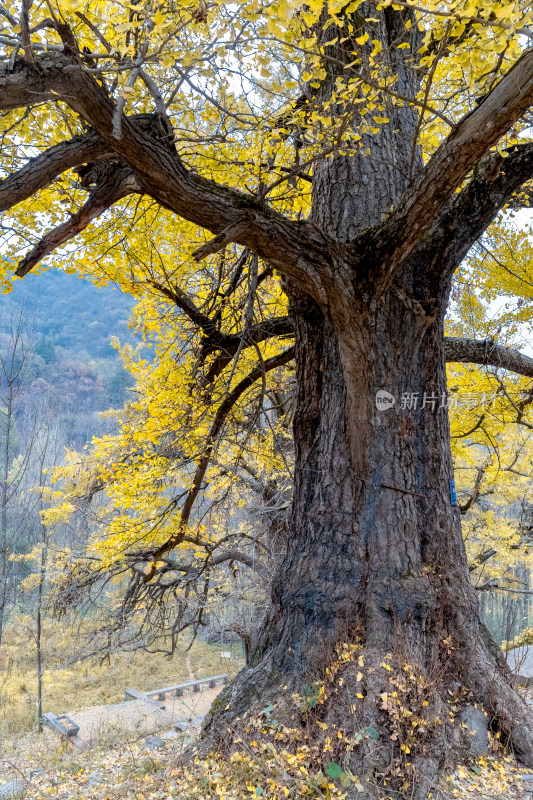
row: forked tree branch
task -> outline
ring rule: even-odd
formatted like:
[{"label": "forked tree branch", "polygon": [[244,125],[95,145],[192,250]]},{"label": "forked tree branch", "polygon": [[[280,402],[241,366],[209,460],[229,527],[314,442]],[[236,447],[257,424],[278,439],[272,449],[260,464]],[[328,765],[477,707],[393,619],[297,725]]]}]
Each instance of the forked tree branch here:
[{"label": "forked tree branch", "polygon": [[216,330],[216,326],[215,322],[198,308],[190,296],[177,286],[164,285],[157,281],[150,281],[151,286],[171,301],[198,327],[203,331],[206,336],[212,335]]},{"label": "forked tree branch", "polygon": [[[49,53],[36,57],[36,64],[29,65],[20,60],[16,61],[13,72],[0,76],[0,110],[8,110],[51,101],[63,101],[93,128],[103,142],[132,168],[144,192],[164,207],[217,236],[228,229],[235,233],[233,241],[249,248],[293,279],[320,302],[327,303],[327,286],[331,273],[330,240],[311,223],[293,221],[262,203],[252,196],[196,175],[186,168],[173,145],[173,133],[159,116],[160,130],[157,136],[142,127],[134,117],[122,116],[120,140],[113,137],[115,106],[111,98],[91,74],[86,71],[76,54],[71,51],[63,54]],[[239,223],[244,217],[246,224],[241,228]]]},{"label": "forked tree branch", "polygon": [[533,177],[533,143],[526,143],[512,147],[505,157],[496,153],[483,160],[464,189],[453,197],[437,218],[425,239],[412,253],[412,257],[426,264],[426,274],[435,281],[437,295],[443,291],[446,284],[476,241],[480,238],[505,205],[511,202],[517,191]]},{"label": "forked tree branch", "polygon": [[274,337],[278,338],[294,334],[294,329],[293,322],[289,316],[266,319],[250,327],[247,333],[243,331],[236,333],[231,333],[215,332],[205,337],[202,342],[202,348],[205,354],[208,355],[216,350],[222,350],[229,354],[233,354],[238,348],[243,338],[250,340],[250,343],[258,343]]},{"label": "forked tree branch", "polygon": [[98,182],[91,191],[88,199],[84,206],[67,221],[46,234],[25,257],[19,264],[15,274],[19,277],[23,277],[44,258],[56,249],[72,239],[88,226],[95,219],[110,208],[115,202],[132,193],[140,191],[140,187],[128,166],[117,166],[113,164],[105,168]]},{"label": "forked tree branch", "polygon": [[34,195],[38,191],[47,187],[60,175],[71,168],[87,162],[92,162],[109,155],[111,151],[99,138],[96,133],[90,132],[54,146],[28,161],[21,169],[10,175],[0,182],[0,212],[5,211]]},{"label": "forked tree branch", "polygon": [[528,49],[477,107],[462,119],[432,157],[413,187],[406,194],[388,221],[371,236],[377,249],[379,260],[384,265],[375,281],[382,292],[386,290],[396,272],[412,252],[428,234],[457,189],[486,154],[510,130],[514,123],[526,113],[533,103],[533,50]]},{"label": "forked tree branch", "polygon": [[200,356],[200,361],[204,360],[209,354],[218,350],[218,354],[210,365],[202,381],[204,387],[211,385],[218,376],[228,365],[237,352],[239,348],[254,346],[273,337],[280,338],[291,337],[294,332],[292,320],[288,317],[279,317],[277,318],[267,319],[251,327],[246,334],[242,331],[236,334],[223,334],[208,336],[202,342],[202,350]]}]

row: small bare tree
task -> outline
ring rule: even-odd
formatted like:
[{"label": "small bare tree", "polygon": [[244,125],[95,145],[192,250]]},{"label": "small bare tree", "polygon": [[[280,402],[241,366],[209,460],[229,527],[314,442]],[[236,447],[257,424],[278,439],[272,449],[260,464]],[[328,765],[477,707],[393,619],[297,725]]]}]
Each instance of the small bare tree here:
[{"label": "small bare tree", "polygon": [[24,339],[24,308],[11,318],[10,330],[3,347],[0,347],[0,644],[3,634],[6,610],[13,585],[14,564],[10,561],[10,556],[25,527],[25,522],[14,513],[18,504],[18,497],[20,488],[31,462],[33,435],[27,438],[28,445],[22,453],[17,428],[17,413],[22,407],[24,391],[24,380],[28,353]]}]

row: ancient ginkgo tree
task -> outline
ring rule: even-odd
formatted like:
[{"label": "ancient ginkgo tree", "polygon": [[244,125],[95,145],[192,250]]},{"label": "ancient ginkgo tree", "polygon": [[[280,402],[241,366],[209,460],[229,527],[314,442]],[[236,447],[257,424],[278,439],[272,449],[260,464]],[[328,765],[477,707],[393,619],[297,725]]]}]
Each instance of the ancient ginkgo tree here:
[{"label": "ancient ginkgo tree", "polygon": [[[7,263],[22,277],[57,248],[74,239],[81,247],[65,251],[74,269],[91,260],[124,286],[135,286],[134,264],[186,262],[187,285],[202,301],[202,263],[229,250],[246,254],[233,262],[235,287],[246,269],[252,298],[265,273],[281,276],[289,312],[255,328],[245,305],[242,330],[228,337],[222,290],[210,316],[189,298],[174,273],[162,289],[200,329],[221,370],[243,349],[258,359],[238,394],[295,355],[297,386],[294,493],[286,552],[273,583],[271,607],[264,619],[247,669],[240,674],[208,724],[211,737],[255,704],[319,679],[338,644],[358,641],[367,671],[357,707],[351,701],[358,676],[347,674],[329,717],[349,730],[371,730],[378,735],[349,753],[349,768],[373,783],[386,776],[394,749],[381,710],[391,671],[415,663],[427,691],[417,749],[412,752],[413,797],[425,797],[433,774],[455,740],[445,701],[459,686],[484,707],[523,762],[533,767],[533,717],[513,689],[500,653],[481,624],[467,566],[458,510],[449,494],[452,469],[447,409],[436,400],[445,392],[445,361],[489,363],[532,377],[530,359],[489,342],[444,339],[444,322],[454,271],[506,205],[528,204],[527,182],[533,177],[533,147],[528,128],[533,96],[532,10],[524,0],[479,3],[474,0],[309,2],[131,2],[57,0],[0,4],[2,163],[6,176],[0,186]],[[154,564],[137,579],[150,583],[164,557],[181,546],[203,478],[201,470],[182,510],[183,522],[142,556]],[[108,219],[118,215],[124,227],[140,208],[161,244],[151,251],[149,230],[137,252],[128,251],[128,235],[109,236]],[[295,335],[294,353],[280,350],[263,359],[260,344],[291,332]],[[379,398],[407,394],[421,402],[380,407]]]}]

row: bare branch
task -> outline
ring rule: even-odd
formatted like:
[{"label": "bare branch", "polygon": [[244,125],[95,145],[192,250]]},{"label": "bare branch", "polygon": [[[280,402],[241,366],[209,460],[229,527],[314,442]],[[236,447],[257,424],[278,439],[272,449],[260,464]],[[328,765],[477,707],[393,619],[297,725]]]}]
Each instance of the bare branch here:
[{"label": "bare branch", "polygon": [[10,12],[2,5],[0,5],[0,15],[5,17],[11,25],[12,27],[16,28],[17,24],[17,22]]},{"label": "bare branch", "polygon": [[[122,135],[122,119],[128,93],[133,90],[135,84],[140,73],[140,67],[138,65],[132,69],[119,97],[114,110],[112,121],[112,135],[115,139],[120,140]],[[138,61],[142,61],[142,59],[138,59]]]},{"label": "bare branch", "polygon": [[[238,562],[254,571],[262,572],[267,578],[267,574],[264,566],[260,560],[249,555],[241,551],[240,550],[225,550],[216,556],[211,553],[207,554],[206,562],[209,567],[220,566],[218,565],[232,561]],[[174,571],[181,572],[186,574],[190,572],[194,571],[194,566],[189,564],[179,563],[173,559],[166,557],[164,560],[164,566],[158,568],[158,573],[164,574],[170,571]]]},{"label": "bare branch", "polygon": [[484,475],[486,470],[486,466],[480,466],[477,470],[476,478],[472,492],[469,496],[467,501],[463,504],[459,505],[459,510],[464,516],[470,509],[478,500],[480,496],[481,486]]},{"label": "bare branch", "polygon": [[497,555],[497,551],[491,548],[479,555],[472,563],[469,567],[469,571],[472,572],[474,571],[495,555]]},{"label": "bare branch", "polygon": [[163,117],[167,119],[168,124],[170,125],[167,115],[165,102],[158,88],[156,83],[144,70],[140,69],[139,72],[139,76],[152,96],[154,100],[157,112]]}]

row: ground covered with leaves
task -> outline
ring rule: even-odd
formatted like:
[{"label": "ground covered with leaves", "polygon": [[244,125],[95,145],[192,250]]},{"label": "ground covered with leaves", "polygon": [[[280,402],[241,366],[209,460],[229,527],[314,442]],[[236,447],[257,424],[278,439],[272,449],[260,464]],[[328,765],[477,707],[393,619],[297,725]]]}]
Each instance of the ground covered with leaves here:
[{"label": "ground covered with leaves", "polygon": [[[77,752],[68,740],[62,741],[50,732],[28,734],[22,739],[4,740],[0,769],[0,784],[17,778],[28,799],[54,796],[62,800],[76,798],[140,800],[240,800],[263,797],[273,800],[294,797],[340,800],[361,796],[366,798],[367,781],[350,770],[352,753],[385,744],[394,751],[394,771],[382,776],[377,783],[382,800],[402,800],[410,796],[416,752],[424,745],[424,714],[430,714],[428,703],[422,699],[427,688],[412,667],[401,663],[391,655],[376,665],[371,665],[369,654],[360,645],[344,645],[331,664],[323,681],[281,698],[279,705],[268,703],[256,713],[238,721],[234,728],[228,726],[225,753],[195,754],[199,729],[193,725],[183,732],[165,730],[150,736],[113,731],[86,752]],[[528,775],[503,747],[498,736],[489,736],[487,751],[482,757],[466,757],[451,775],[443,775],[431,789],[430,800],[464,799],[469,800],[524,800],[533,788],[533,775]],[[353,716],[357,719],[357,707],[364,701],[365,681],[381,671],[391,690],[382,696],[381,714],[388,720],[378,728],[366,725],[354,733],[348,726],[334,721],[342,692],[354,675]],[[460,702],[453,696],[448,710],[466,739],[472,733],[460,720]]]},{"label": "ground covered with leaves", "polygon": [[[295,747],[286,742],[274,746],[269,742],[259,740],[253,748],[243,744],[227,759],[217,756],[193,760],[186,766],[182,765],[182,755],[189,738],[181,736],[164,740],[146,739],[108,743],[85,753],[78,753],[69,745],[59,745],[53,734],[46,732],[39,740],[36,735],[28,735],[24,741],[25,756],[4,752],[1,766],[4,782],[16,777],[25,783],[26,797],[35,799],[50,796],[63,800],[82,798],[89,800],[108,800],[122,798],[126,800],[213,800],[241,800],[245,798],[264,797],[275,799],[289,797],[322,798],[340,800],[352,795],[357,786],[350,777],[350,786],[346,786],[345,773],[335,762],[331,761],[324,771],[315,768],[316,753],[303,742]],[[448,798],[522,800],[530,783],[523,780],[523,772],[511,756],[486,756],[458,767],[452,776],[443,779],[433,792],[435,800]]]}]

